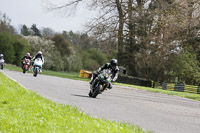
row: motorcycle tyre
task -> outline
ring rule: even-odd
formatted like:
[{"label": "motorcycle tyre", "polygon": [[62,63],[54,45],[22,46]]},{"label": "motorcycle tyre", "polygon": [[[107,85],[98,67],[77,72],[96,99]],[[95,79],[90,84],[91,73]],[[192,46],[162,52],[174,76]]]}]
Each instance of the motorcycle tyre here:
[{"label": "motorcycle tyre", "polygon": [[95,89],[92,95],[92,98],[96,98],[100,91],[100,85],[98,85]]},{"label": "motorcycle tyre", "polygon": [[1,69],[3,70],[3,65],[1,65]]},{"label": "motorcycle tyre", "polygon": [[89,97],[92,97],[92,93],[90,89],[88,96],[89,94]]},{"label": "motorcycle tyre", "polygon": [[24,65],[23,70],[24,75],[26,73],[26,69]]},{"label": "motorcycle tyre", "polygon": [[38,73],[37,67],[35,71],[34,70],[34,75],[33,76],[37,77],[37,73]]}]

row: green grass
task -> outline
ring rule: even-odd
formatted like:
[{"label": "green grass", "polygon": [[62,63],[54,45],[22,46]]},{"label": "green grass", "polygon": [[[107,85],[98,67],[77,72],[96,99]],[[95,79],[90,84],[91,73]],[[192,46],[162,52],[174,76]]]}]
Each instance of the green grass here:
[{"label": "green grass", "polygon": [[110,122],[102,119],[95,119],[89,116],[82,113],[77,109],[73,107],[54,103],[41,97],[32,91],[25,89],[20,86],[15,82],[7,78],[0,72],[0,132],[19,133],[28,132],[26,133],[35,132],[39,132],[44,133],[52,132],[61,133],[59,132],[75,133],[79,132],[80,133],[121,133],[141,133],[146,132],[139,128],[128,124],[114,122]]},{"label": "green grass", "polygon": [[[79,77],[79,73],[75,73],[74,71],[74,73],[70,72],[71,73],[63,72],[58,72],[47,70],[43,70],[42,73],[38,73],[41,74],[53,76],[55,76],[59,77],[72,79],[76,80],[89,81],[89,79],[85,78],[81,78]],[[3,67],[6,69],[14,71],[22,72],[22,69],[21,68],[14,65],[7,64]],[[28,73],[33,73],[31,69]]]},{"label": "green grass", "polygon": [[[160,89],[156,88],[152,88],[139,86],[126,84],[116,83],[114,83],[114,84],[122,86],[126,86],[128,87],[140,89],[148,91],[157,93],[161,93],[171,95],[180,96],[178,97],[183,97],[191,99],[198,101],[200,101],[200,95],[198,94],[189,93],[185,92],[180,92],[165,90]],[[81,78],[79,77],[79,73],[70,73],[62,72],[58,72],[43,70],[43,73],[41,74],[44,74],[48,75],[61,77],[66,78],[78,80],[89,81],[89,79]],[[18,71],[22,72],[22,69],[18,67],[11,65],[5,65],[5,69],[6,68],[10,70]]]},{"label": "green grass", "polygon": [[125,86],[133,88],[135,88],[147,91],[156,93],[160,93],[164,94],[173,95],[186,98],[192,99],[198,101],[200,101],[200,96],[199,94],[195,94],[186,92],[180,92],[165,90],[163,90],[159,88],[155,88],[145,87],[132,85],[119,83],[113,83],[116,85]]}]

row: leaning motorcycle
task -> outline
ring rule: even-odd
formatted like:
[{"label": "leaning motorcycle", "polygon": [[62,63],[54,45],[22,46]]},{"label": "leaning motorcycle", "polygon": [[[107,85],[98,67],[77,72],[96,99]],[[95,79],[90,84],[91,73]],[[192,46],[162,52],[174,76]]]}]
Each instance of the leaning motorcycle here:
[{"label": "leaning motorcycle", "polygon": [[0,59],[0,66],[3,71],[4,63],[4,59]]},{"label": "leaning motorcycle", "polygon": [[42,64],[43,66],[43,60],[42,62],[41,58],[37,58],[36,60],[35,58],[35,62],[34,60],[32,71],[33,69],[33,76],[35,76],[35,78],[40,71],[41,73]]},{"label": "leaning motorcycle", "polygon": [[91,86],[90,87],[89,96],[93,98],[96,98],[98,94],[102,93],[108,86],[112,79],[112,77],[111,79],[112,74],[110,69],[106,69],[102,71],[94,80]]},{"label": "leaning motorcycle", "polygon": [[30,59],[24,59],[23,62],[23,73],[25,74],[27,70],[28,72],[30,64]]}]

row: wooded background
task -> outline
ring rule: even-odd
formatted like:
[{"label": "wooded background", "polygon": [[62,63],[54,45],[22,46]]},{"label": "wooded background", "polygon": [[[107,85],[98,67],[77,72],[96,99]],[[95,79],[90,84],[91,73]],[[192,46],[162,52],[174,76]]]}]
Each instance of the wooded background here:
[{"label": "wooded background", "polygon": [[38,29],[34,23],[30,28],[23,24],[19,35],[11,24],[11,20],[6,14],[0,13],[0,53],[4,53],[6,62],[18,65],[20,65],[20,60],[26,52],[30,52],[32,56],[39,50],[41,50],[45,58],[44,68],[47,69],[57,71],[80,71],[80,69],[95,70],[99,67],[113,58],[117,58],[120,66],[125,67],[128,75],[143,78],[157,82],[183,82],[187,84],[199,85],[200,81],[200,1],[198,0],[88,0],[70,0],[62,5],[56,5],[50,2],[47,7],[49,11],[61,11],[66,9],[69,15],[82,5],[91,10],[98,10],[98,15],[86,25],[87,32],[83,33],[75,33],[72,31],[63,31],[62,33],[58,33],[47,27],[47,28]]}]

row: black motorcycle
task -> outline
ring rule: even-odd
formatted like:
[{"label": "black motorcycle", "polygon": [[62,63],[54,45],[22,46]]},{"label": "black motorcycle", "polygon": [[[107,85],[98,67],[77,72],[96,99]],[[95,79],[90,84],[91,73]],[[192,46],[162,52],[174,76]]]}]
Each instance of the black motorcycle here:
[{"label": "black motorcycle", "polygon": [[91,86],[90,87],[89,96],[93,98],[96,98],[96,96],[104,91],[108,86],[112,79],[112,77],[111,79],[112,73],[110,69],[106,69],[102,71],[94,80]]}]

